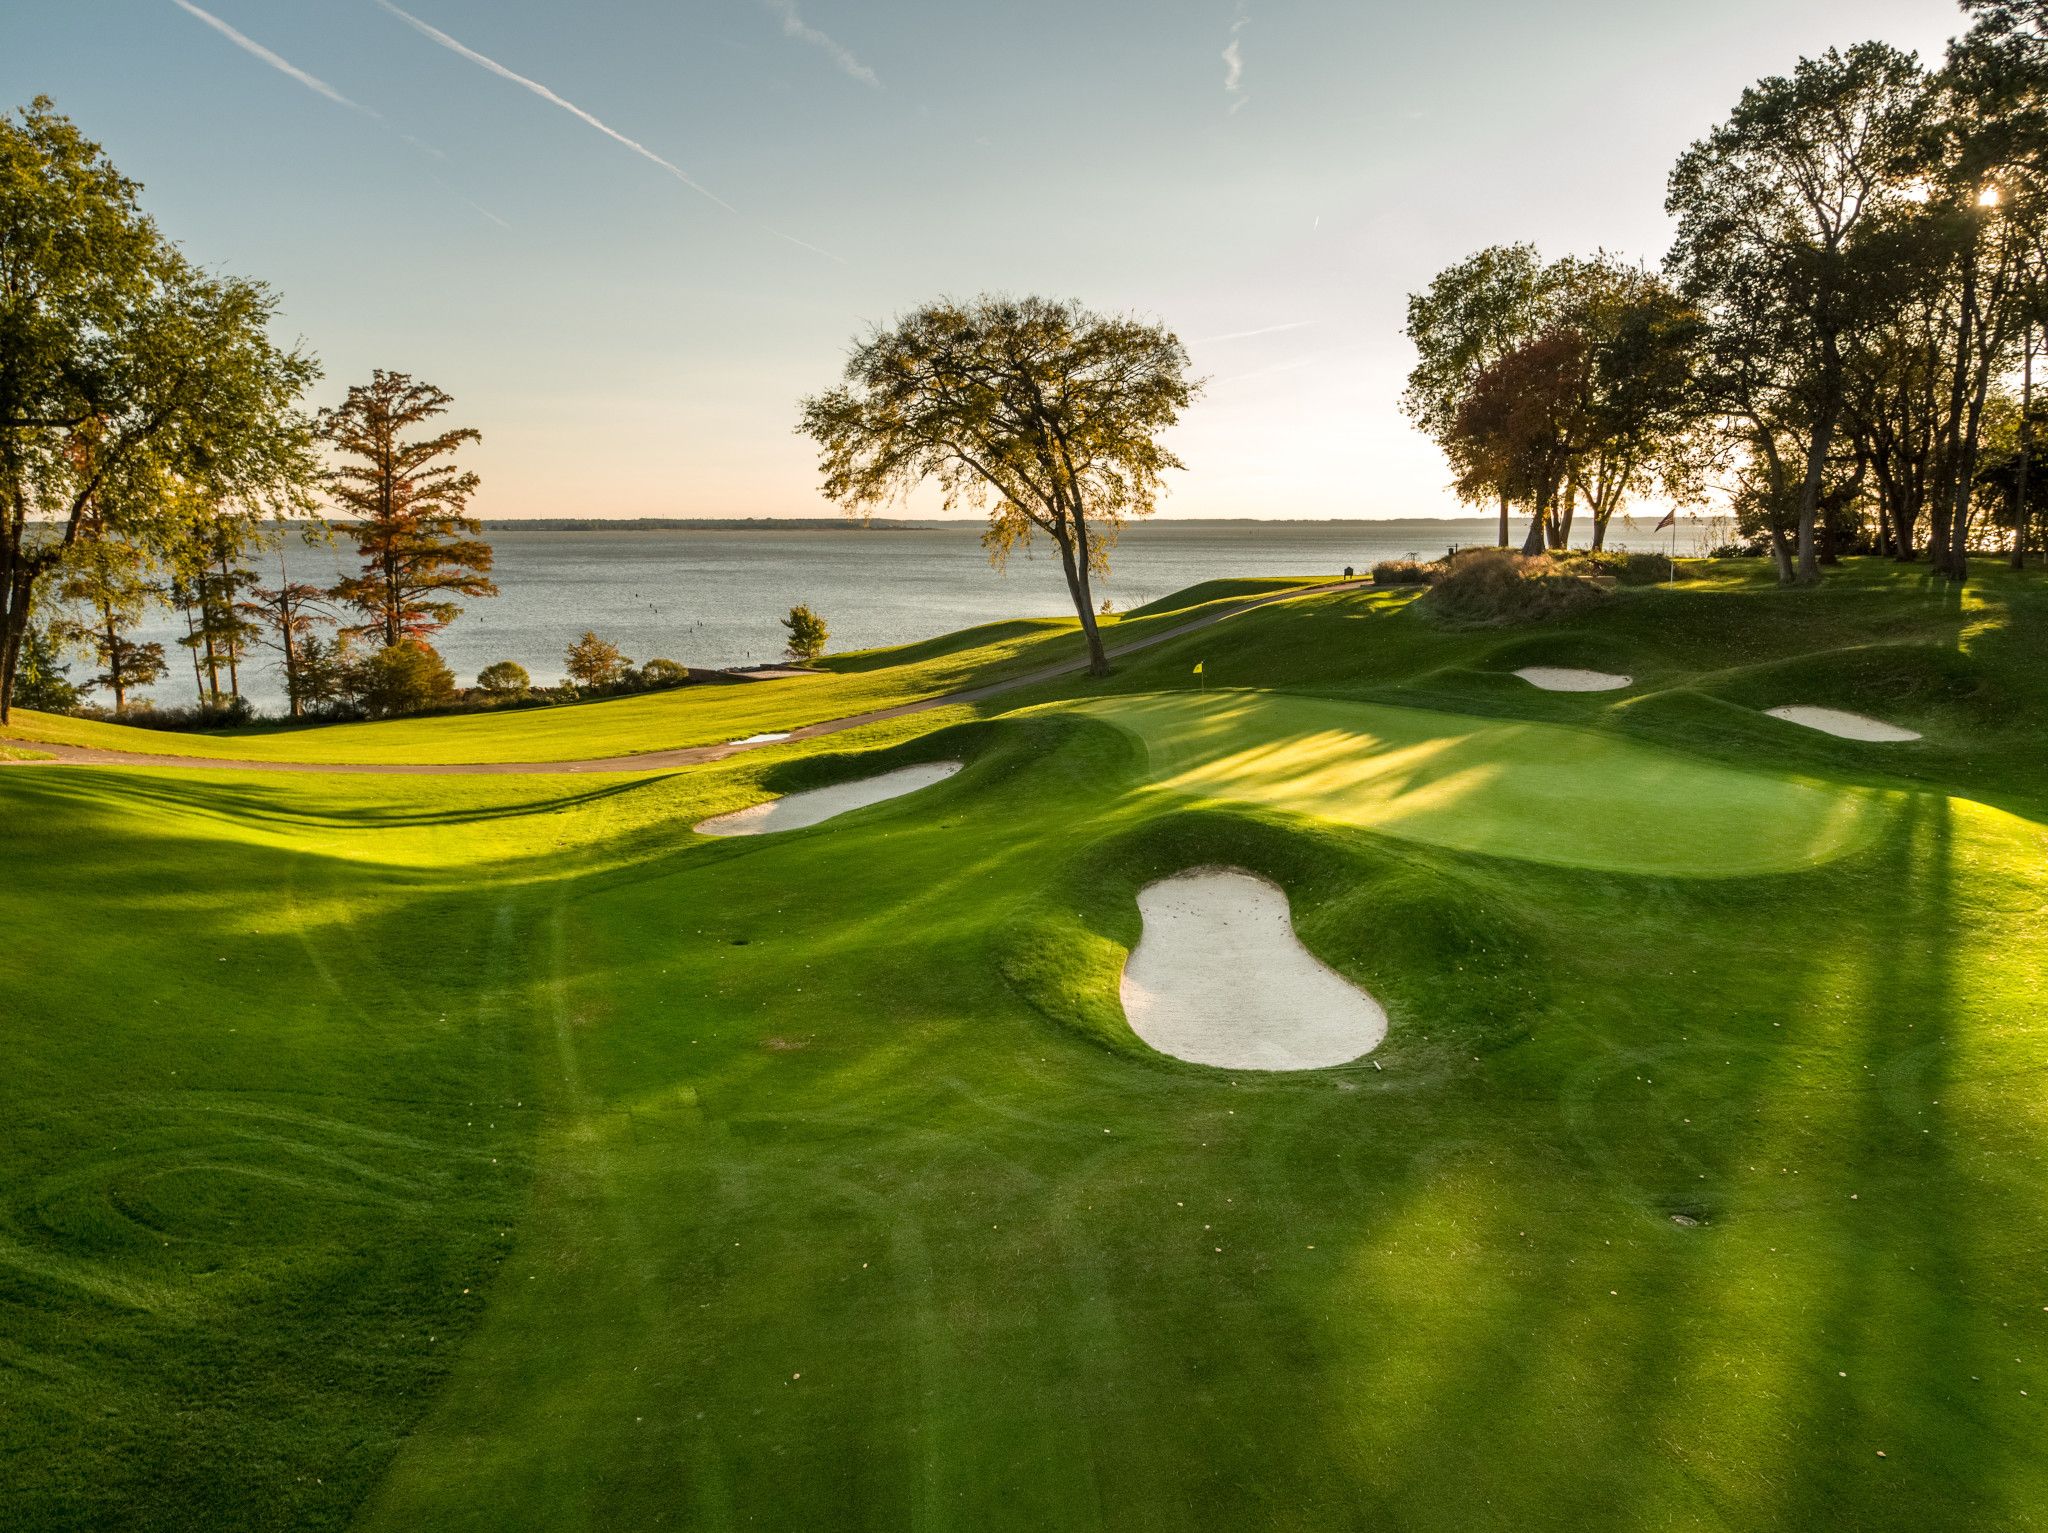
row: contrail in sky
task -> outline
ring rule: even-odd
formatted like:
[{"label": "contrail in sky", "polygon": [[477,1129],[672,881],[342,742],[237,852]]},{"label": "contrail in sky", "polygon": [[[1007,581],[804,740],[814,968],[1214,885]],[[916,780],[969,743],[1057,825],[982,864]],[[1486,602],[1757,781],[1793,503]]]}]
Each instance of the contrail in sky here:
[{"label": "contrail in sky", "polygon": [[1259,328],[1202,337],[1190,340],[1187,344],[1194,345],[1237,340],[1294,330],[1311,326],[1317,321],[1306,320],[1277,324]]},{"label": "contrail in sky", "polygon": [[216,16],[186,0],[172,0],[178,7],[215,30],[241,49],[336,104],[381,121],[381,114],[351,99],[321,79],[293,65],[276,53],[256,42]]},{"label": "contrail in sky", "polygon": [[[171,0],[182,10],[204,23],[242,50],[337,105],[365,116],[415,148],[436,159],[446,159],[441,150],[392,126],[382,113],[350,98],[323,80],[300,68],[189,0]],[[505,220],[430,172],[430,177],[480,215],[501,227],[510,228]]]},{"label": "contrail in sky", "polygon": [[438,44],[559,107],[664,170],[690,188],[729,212],[737,214],[738,210],[694,179],[679,166],[644,145],[611,127],[591,113],[562,97],[541,83],[523,75],[468,47],[448,34],[414,16],[387,0],[376,0],[380,6]]},{"label": "contrail in sky", "polygon": [[839,69],[850,77],[875,89],[882,89],[881,83],[875,71],[835,39],[808,23],[800,14],[794,0],[761,0],[765,7],[781,21],[783,32],[787,37],[820,48],[831,57]]}]

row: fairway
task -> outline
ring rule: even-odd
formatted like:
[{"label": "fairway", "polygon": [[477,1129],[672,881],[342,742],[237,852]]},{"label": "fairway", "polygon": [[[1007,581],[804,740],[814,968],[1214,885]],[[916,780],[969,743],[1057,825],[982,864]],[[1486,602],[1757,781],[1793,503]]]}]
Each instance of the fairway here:
[{"label": "fairway", "polygon": [[1775,774],[1730,768],[1639,743],[1554,725],[1491,722],[1413,709],[1264,692],[1222,692],[1128,697],[1078,705],[1074,711],[1108,721],[1143,742],[1152,784],[1162,792],[1262,805],[1467,851],[1623,872],[1693,876],[1732,876],[1789,871],[1838,857],[1868,843],[1888,809],[1881,796]]},{"label": "fairway", "polygon": [[[8,767],[0,776],[0,858],[33,874],[0,890],[18,956],[1,974],[0,1288],[10,1409],[0,1422],[8,1526],[329,1529],[1300,1529],[2025,1529],[2048,1494],[2044,1219],[2048,836],[2038,818],[1829,766],[1806,732],[1765,721],[1736,762],[1701,752],[1703,713],[1615,728],[1609,702],[1513,689],[1544,721],[1267,690],[1095,693],[1078,677],[1024,709],[919,715],[680,771],[547,778]],[[1384,1038],[1348,1064],[1272,1072],[1183,1063],[1133,1035],[1119,995],[1148,888],[1203,866],[1263,879],[1325,980],[1384,1009]],[[747,805],[958,760],[962,769],[911,794],[774,836],[702,839],[690,827]],[[1304,621],[1344,621],[1428,655],[1430,632],[1363,595],[1251,616],[1211,653],[1260,656]]]}]

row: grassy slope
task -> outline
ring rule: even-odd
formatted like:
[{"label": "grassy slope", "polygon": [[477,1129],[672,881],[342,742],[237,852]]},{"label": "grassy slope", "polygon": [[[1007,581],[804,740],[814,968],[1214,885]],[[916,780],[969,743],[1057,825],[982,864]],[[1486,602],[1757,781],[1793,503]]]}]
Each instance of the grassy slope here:
[{"label": "grassy slope", "polygon": [[[1634,875],[1502,858],[1251,804],[1138,792],[1149,766],[1133,735],[1088,718],[1036,713],[933,738],[918,720],[868,734],[887,761],[964,752],[970,770],[921,796],[784,838],[694,843],[683,828],[754,794],[866,770],[838,743],[658,778],[543,781],[0,773],[0,857],[37,875],[0,891],[18,962],[0,970],[0,1014],[45,1023],[0,1031],[0,1291],[11,1409],[0,1420],[0,1522],[19,1526],[534,1527],[2023,1528],[2041,1501],[2048,1108],[2040,1100],[2046,839],[2039,824],[1935,792],[1902,792],[1867,847],[1794,874],[1734,879]],[[1150,1056],[1120,1025],[1113,986],[1143,881],[1218,860],[1280,879],[1310,945],[1387,1001],[1395,1026],[1376,1063],[1274,1079],[1207,1071]],[[1513,692],[1491,680],[1503,647],[1605,643],[1586,633],[1442,635],[1375,602],[1265,614],[1204,645],[1213,679],[1470,701],[1700,746],[1724,715]],[[1920,716],[1950,720],[1905,771],[1782,729],[1740,739],[1752,776],[1860,782],[1963,768],[2010,798],[2008,733],[1943,703]],[[2004,615],[1965,654],[1982,688],[2023,689],[2024,637]],[[1711,654],[1718,630],[1643,603],[1660,658]],[[1907,594],[1842,605],[1820,639],[1907,626]],[[1475,818],[1501,814],[1497,775],[1438,788]],[[1597,763],[1621,795],[1649,753],[1627,747]],[[1173,656],[1112,686],[1178,686]]]},{"label": "grassy slope", "polygon": [[[978,683],[1002,679],[1083,656],[1076,622],[1071,619],[1020,619],[986,625],[910,645],[826,657],[819,677],[729,685],[708,685],[576,705],[343,725],[282,726],[218,733],[181,733],[19,711],[1,738],[194,757],[339,763],[510,762],[600,758],[713,743],[879,709]],[[1197,617],[1198,609],[1313,581],[1212,581],[1103,626],[1112,646]]]}]

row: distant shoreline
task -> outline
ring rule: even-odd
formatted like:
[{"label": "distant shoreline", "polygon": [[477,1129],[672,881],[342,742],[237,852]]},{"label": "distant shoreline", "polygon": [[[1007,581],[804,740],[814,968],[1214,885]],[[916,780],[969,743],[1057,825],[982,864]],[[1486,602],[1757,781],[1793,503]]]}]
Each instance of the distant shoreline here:
[{"label": "distant shoreline", "polygon": [[[891,532],[948,529],[979,529],[987,525],[984,518],[877,518],[866,524],[847,518],[809,517],[703,518],[589,518],[484,518],[484,527],[491,532],[542,531],[551,532],[684,530],[761,531],[789,530],[867,532]],[[1440,526],[1481,520],[1491,522],[1490,516],[1356,518],[1152,517],[1125,523],[1124,534],[1150,527],[1198,528],[1404,526]]]}]

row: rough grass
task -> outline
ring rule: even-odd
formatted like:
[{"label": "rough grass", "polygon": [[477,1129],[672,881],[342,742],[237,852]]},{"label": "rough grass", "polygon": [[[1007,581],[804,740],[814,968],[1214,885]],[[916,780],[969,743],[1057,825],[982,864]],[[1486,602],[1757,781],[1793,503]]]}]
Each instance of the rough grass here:
[{"label": "rough grass", "polygon": [[[1355,720],[1427,706],[1510,768],[1433,779],[1447,823],[1516,820],[1522,778],[1632,814],[1662,798],[1693,844],[1653,873],[1542,861],[1326,818],[1303,802],[1158,792],[1143,730],[1045,709],[935,735],[926,719],[678,774],[535,780],[16,770],[2,772],[0,1030],[0,1526],[30,1528],[785,1528],[2022,1529],[2044,1501],[2044,1214],[2048,832],[1952,789],[2023,802],[2039,791],[2035,583],[1991,585],[1954,612],[1881,571],[1812,607],[1738,577],[1680,592],[1619,593],[1595,615],[1529,631],[1443,632],[1388,595],[1289,603],[1202,635],[1212,685],[1318,690]],[[1221,861],[1280,881],[1308,945],[1387,1002],[1393,1029],[1368,1062],[1294,1077],[1212,1071],[1151,1055],[1121,1028],[1113,991],[1145,881]],[[1953,732],[1899,766],[1785,729],[1741,736],[1746,668],[1866,646],[1882,634],[1956,652],[2017,721],[1937,693]],[[1851,798],[1881,779],[1892,803],[1860,848],[1767,876],[1698,877],[1689,856],[1741,832],[1697,796],[1733,768]],[[969,759],[948,783],[811,829],[739,843],[690,836],[703,813],[928,753]],[[1655,709],[1499,686],[1498,651],[1554,640],[1636,653]],[[1194,688],[1186,653],[1161,653],[1075,698]],[[1511,753],[1517,718],[1555,726],[1593,754]],[[1240,718],[1239,747],[1295,737]]]},{"label": "rough grass", "polygon": [[[1085,652],[1074,619],[1024,619],[991,624],[891,649],[851,652],[821,659],[819,675],[770,681],[689,687],[565,706],[333,725],[276,725],[222,732],[184,733],[19,710],[0,738],[189,757],[340,764],[509,763],[606,758],[708,744],[859,714],[1084,658]],[[1124,617],[1101,622],[1107,643],[1126,643],[1199,616],[1202,608],[1316,582],[1308,578],[1209,582]]]}]

